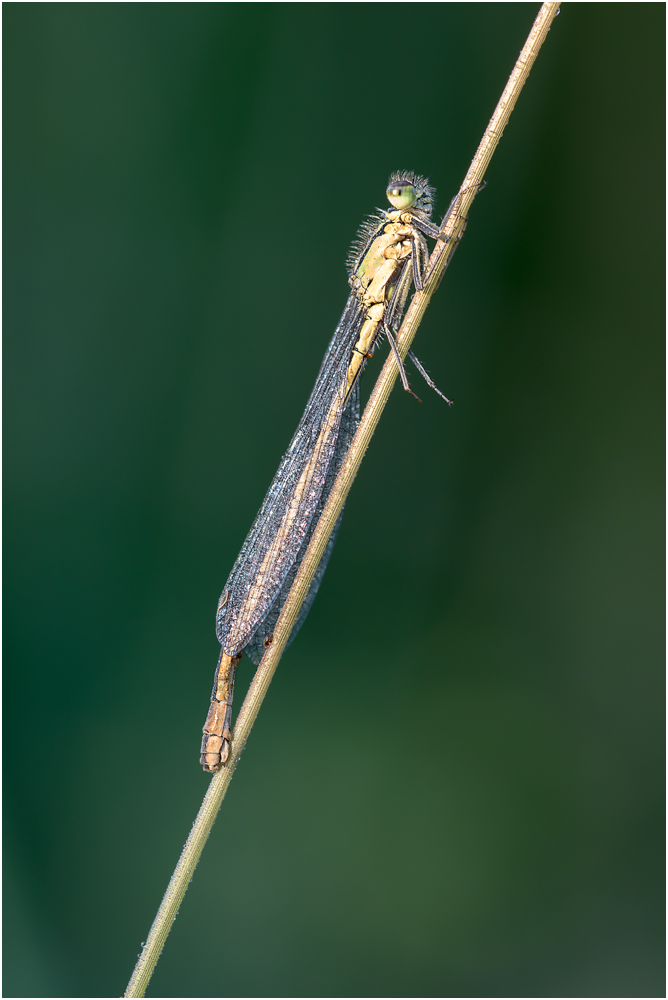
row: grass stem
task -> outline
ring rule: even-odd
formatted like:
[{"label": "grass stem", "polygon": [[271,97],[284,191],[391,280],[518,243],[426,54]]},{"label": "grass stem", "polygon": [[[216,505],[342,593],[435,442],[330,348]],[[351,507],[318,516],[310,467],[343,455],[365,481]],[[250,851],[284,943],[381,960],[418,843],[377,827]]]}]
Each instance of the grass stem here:
[{"label": "grass stem", "polygon": [[[238,716],[228,761],[213,777],[161,904],[128,986],[125,997],[143,997],[232,777],[326,545],[388,399],[398,373],[396,361],[390,353],[375,385],[346,458],[336,480],[275,628],[273,641],[261,660]],[[460,188],[461,197],[445,228],[444,239],[437,243],[429,262],[430,277],[424,289],[415,293],[396,339],[400,356],[405,358],[432,295],[438,286],[464,231],[468,211],[481,185],[487,168],[538,53],[559,10],[559,3],[543,3]]]}]

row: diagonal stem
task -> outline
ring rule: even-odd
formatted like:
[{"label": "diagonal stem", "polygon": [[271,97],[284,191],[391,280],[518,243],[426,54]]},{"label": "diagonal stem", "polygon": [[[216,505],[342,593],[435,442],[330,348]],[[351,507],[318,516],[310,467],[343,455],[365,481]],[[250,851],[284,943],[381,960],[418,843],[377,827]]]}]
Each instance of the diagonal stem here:
[{"label": "diagonal stem", "polygon": [[[392,353],[388,356],[373,390],[346,458],[341,468],[275,628],[273,641],[261,660],[238,716],[227,763],[213,777],[159,909],[126,991],[125,997],[143,997],[236,767],[327,543],[390,394],[398,373],[397,361]],[[465,229],[467,215],[519,95],[559,8],[559,3],[543,3],[460,188],[461,197],[456,211],[451,214],[430,258],[425,287],[414,295],[396,339],[397,349],[402,360],[406,357],[430,299],[439,284]]]}]

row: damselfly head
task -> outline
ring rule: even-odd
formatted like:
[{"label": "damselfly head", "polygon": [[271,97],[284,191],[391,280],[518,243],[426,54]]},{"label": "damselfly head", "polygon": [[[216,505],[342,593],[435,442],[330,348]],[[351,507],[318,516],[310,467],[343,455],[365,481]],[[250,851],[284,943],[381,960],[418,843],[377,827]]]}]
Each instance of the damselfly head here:
[{"label": "damselfly head", "polygon": [[418,176],[411,171],[399,171],[392,174],[386,191],[387,197],[392,206],[399,211],[412,210],[420,214],[431,215],[433,203],[434,190],[429,185],[426,179]]}]

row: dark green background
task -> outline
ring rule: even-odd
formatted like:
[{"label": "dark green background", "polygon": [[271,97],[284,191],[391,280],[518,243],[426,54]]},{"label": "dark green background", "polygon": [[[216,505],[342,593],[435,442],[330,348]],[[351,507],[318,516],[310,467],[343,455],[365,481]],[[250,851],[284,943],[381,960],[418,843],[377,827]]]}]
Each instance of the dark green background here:
[{"label": "dark green background", "polygon": [[[662,914],[663,3],[563,5],[472,210],[467,235],[416,339],[417,354],[457,405],[450,411],[425,388],[423,405],[395,390],[351,495],[331,566],[309,620],[281,665],[148,993],[160,997],[663,997]],[[442,210],[457,189],[538,8],[535,4],[15,3],[5,5],[5,625],[6,739],[5,996],[117,996],[122,992],[208,781],[196,760],[217,652],[213,616],[220,591],[304,405],[347,293],[344,259],[358,224],[383,199],[388,172],[403,166],[431,175]],[[236,706],[252,673],[242,660]],[[367,394],[381,364],[376,357],[363,383]]]}]

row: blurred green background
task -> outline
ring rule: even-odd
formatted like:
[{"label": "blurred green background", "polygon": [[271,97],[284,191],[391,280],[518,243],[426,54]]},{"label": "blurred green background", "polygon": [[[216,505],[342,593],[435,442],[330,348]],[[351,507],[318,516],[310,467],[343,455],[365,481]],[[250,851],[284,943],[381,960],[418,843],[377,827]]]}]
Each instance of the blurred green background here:
[{"label": "blurred green background", "polygon": [[[160,997],[664,997],[662,900],[663,176],[663,4],[566,4],[556,20],[474,205],[467,234],[418,335],[415,351],[456,406],[450,411],[425,388],[422,406],[396,389],[353,489],[334,556],[310,618],[280,667],[148,993]],[[213,618],[220,591],[303,408],[348,290],[343,262],[359,222],[383,199],[389,171],[403,166],[432,176],[442,211],[457,189],[538,8],[538,4],[18,3],[5,5],[5,996],[105,997],[122,993],[209,779],[198,768],[199,741],[217,655]],[[252,672],[244,659],[237,687],[237,708]],[[363,380],[367,395],[381,365],[378,355]]]}]

